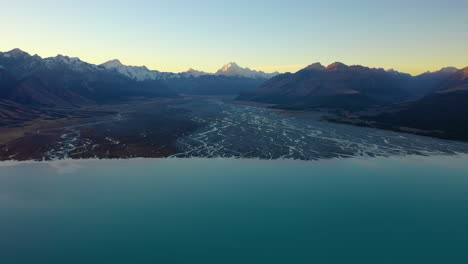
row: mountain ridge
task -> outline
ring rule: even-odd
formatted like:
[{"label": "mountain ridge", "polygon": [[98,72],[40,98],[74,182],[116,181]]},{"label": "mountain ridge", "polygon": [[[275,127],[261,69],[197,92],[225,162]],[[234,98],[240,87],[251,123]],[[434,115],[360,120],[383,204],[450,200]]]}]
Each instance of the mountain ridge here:
[{"label": "mountain ridge", "polygon": [[225,65],[215,73],[215,75],[232,76],[236,76],[252,78],[263,78],[268,79],[273,77],[279,74],[278,72],[270,73],[266,73],[262,71],[259,71],[253,70],[247,67],[242,67],[238,65],[238,64],[234,62],[231,62]]},{"label": "mountain ridge", "polygon": [[[175,96],[176,94],[159,81],[155,81],[151,83],[145,82],[138,82],[124,75],[97,65],[85,62],[78,58],[65,56],[60,54],[54,57],[42,58],[36,55],[32,56],[28,53],[15,48],[15,50],[0,53],[0,64],[4,70],[8,72],[16,79],[15,94],[14,98],[25,103],[43,105],[60,104],[64,101],[68,102],[72,105],[118,100],[131,96]],[[48,96],[53,100],[45,100]]]},{"label": "mountain ridge", "polygon": [[279,107],[296,109],[313,108],[332,108],[339,107],[343,104],[350,108],[359,108],[377,104],[398,102],[410,97],[409,93],[405,89],[411,79],[409,74],[392,72],[388,72],[383,69],[370,68],[358,65],[349,66],[339,62],[335,62],[325,67],[318,63],[314,63],[295,73],[280,74],[266,81],[263,85],[252,92],[241,94],[237,100],[254,101],[265,103],[279,104]]},{"label": "mountain ridge", "polygon": [[336,122],[363,126],[367,126],[404,132],[449,139],[468,141],[468,67],[453,73],[448,77],[433,86],[433,91],[414,101],[389,106],[379,110],[357,112],[350,116],[345,113],[338,114],[334,116],[326,117],[326,120]]}]

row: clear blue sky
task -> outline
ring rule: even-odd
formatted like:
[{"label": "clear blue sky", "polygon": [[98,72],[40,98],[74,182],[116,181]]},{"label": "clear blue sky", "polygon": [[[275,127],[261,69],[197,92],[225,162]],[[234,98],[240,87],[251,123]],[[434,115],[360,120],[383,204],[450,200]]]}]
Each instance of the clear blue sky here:
[{"label": "clear blue sky", "polygon": [[60,54],[79,57],[94,64],[117,58],[129,65],[145,65],[152,69],[167,71],[182,71],[190,67],[213,72],[227,62],[235,61],[243,66],[270,71],[295,71],[307,65],[317,61],[327,64],[338,61],[375,67],[391,68],[415,74],[449,65],[460,67],[468,66],[468,0],[406,0],[382,1],[376,0],[346,1],[342,0],[328,1],[301,0],[279,1],[232,0],[227,2],[219,0],[180,1],[116,0],[112,1],[70,0],[0,0],[0,50],[5,51],[16,47],[44,57]]}]

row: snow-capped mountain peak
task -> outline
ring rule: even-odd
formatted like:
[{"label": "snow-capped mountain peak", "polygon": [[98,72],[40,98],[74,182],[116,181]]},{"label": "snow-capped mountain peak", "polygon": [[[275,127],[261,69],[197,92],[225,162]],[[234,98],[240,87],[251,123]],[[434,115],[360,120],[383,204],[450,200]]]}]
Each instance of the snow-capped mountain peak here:
[{"label": "snow-capped mountain peak", "polygon": [[223,66],[220,70],[220,71],[225,72],[226,72],[234,70],[240,70],[242,69],[238,64],[234,62],[231,62]]},{"label": "snow-capped mountain peak", "polygon": [[53,58],[50,58],[54,60],[70,64],[73,63],[86,63],[82,61],[77,57],[73,57],[65,56],[60,54]]},{"label": "snow-capped mountain peak", "polygon": [[445,67],[441,69],[440,68],[439,72],[448,73],[454,73],[458,71],[459,71],[459,69],[455,67]]},{"label": "snow-capped mountain peak", "polygon": [[76,57],[72,57],[66,56],[59,54],[58,56],[46,58],[42,61],[43,65],[49,69],[57,69],[59,70],[67,68],[66,69],[78,72],[92,72],[100,69],[95,65],[82,61],[80,58]]},{"label": "snow-capped mountain peak", "polygon": [[106,68],[111,68],[120,67],[124,65],[119,61],[121,60],[116,59],[110,60],[100,65],[103,66]]},{"label": "snow-capped mountain peak", "polygon": [[306,70],[323,70],[326,68],[319,62],[315,62],[317,63],[314,63],[310,65],[303,69]]},{"label": "snow-capped mountain peak", "polygon": [[197,77],[205,75],[211,75],[211,73],[208,73],[203,71],[199,71],[192,68],[191,68],[186,71],[181,73],[184,74],[189,75],[193,77]]},{"label": "snow-capped mountain peak", "polygon": [[245,77],[252,78],[270,78],[278,74],[279,73],[266,73],[262,71],[251,70],[250,68],[246,67],[245,68],[241,67],[236,63],[234,62],[230,62],[222,67],[221,69],[216,72],[216,75],[229,76]]},{"label": "snow-capped mountain peak", "polygon": [[115,59],[104,63],[99,65],[109,70],[113,70],[130,78],[138,81],[151,80],[171,78],[177,75],[170,73],[164,73],[154,70],[150,70],[145,66],[131,66],[122,64],[119,60]]},{"label": "snow-capped mountain peak", "polygon": [[19,57],[30,56],[30,54],[21,50],[21,49],[16,48],[12,50],[4,53],[4,57],[6,55],[8,57]]}]

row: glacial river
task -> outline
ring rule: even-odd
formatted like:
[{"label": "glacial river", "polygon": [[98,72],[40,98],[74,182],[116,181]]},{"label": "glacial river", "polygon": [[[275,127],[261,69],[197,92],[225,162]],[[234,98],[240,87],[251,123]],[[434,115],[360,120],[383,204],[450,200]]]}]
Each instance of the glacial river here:
[{"label": "glacial river", "polygon": [[[159,104],[149,104],[142,107],[112,115],[86,120],[64,127],[38,130],[35,138],[31,138],[20,145],[21,141],[0,148],[6,157],[28,159],[28,155],[39,160],[50,160],[85,157],[109,158],[121,157],[162,157],[167,156],[183,158],[244,158],[317,160],[335,158],[368,157],[384,157],[414,155],[428,156],[435,155],[454,155],[468,152],[468,143],[440,139],[371,128],[345,125],[321,121],[322,114],[306,113],[297,114],[279,113],[270,109],[236,104],[218,99],[195,99],[164,105],[164,111]],[[47,142],[46,134],[57,135],[55,141]],[[44,144],[32,147],[30,142]]]},{"label": "glacial river", "polygon": [[279,158],[309,160],[323,159],[341,157],[366,157],[403,155],[436,155],[445,154],[468,153],[468,144],[464,143],[389,131],[377,129],[338,124],[320,121],[321,116],[317,114],[307,114],[288,116],[280,115],[269,109],[223,102],[219,100],[196,100],[176,106],[189,111],[187,118],[202,125],[199,130],[178,140],[177,144],[179,152],[175,157],[225,157],[275,159]]}]

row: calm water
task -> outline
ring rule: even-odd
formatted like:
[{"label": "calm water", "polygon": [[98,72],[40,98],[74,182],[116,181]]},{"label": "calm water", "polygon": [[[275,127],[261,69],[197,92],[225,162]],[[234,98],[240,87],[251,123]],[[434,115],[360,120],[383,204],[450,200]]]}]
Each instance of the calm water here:
[{"label": "calm water", "polygon": [[409,156],[396,158],[340,159],[307,162],[216,159],[154,159],[83,161],[63,161],[36,163],[0,163],[0,263],[10,264],[27,263],[285,263],[468,263],[468,155],[423,157]]}]

